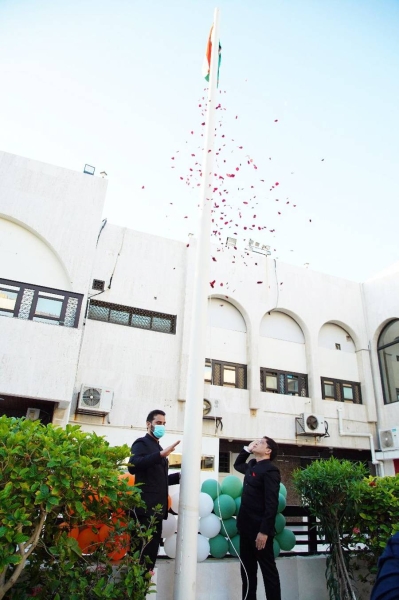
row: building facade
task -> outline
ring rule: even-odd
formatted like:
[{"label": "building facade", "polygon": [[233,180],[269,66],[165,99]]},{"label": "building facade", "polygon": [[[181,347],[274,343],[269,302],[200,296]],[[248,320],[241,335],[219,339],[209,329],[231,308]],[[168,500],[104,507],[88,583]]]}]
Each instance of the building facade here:
[{"label": "building facade", "polygon": [[[192,237],[189,244],[127,229],[101,220],[107,180],[0,152],[0,414],[27,416],[62,425],[73,422],[107,437],[111,444],[129,444],[145,430],[146,414],[155,407],[167,413],[167,443],[183,437],[196,241]],[[399,263],[373,279],[361,284],[275,261],[251,248],[239,252],[230,244],[214,249],[209,290],[206,359],[204,366],[204,409],[201,477],[227,476],[242,444],[262,435],[273,437],[280,445],[279,465],[287,482],[293,469],[319,457],[334,456],[366,461],[380,474],[394,474],[399,466]],[[171,458],[178,466],[185,448]]]}]

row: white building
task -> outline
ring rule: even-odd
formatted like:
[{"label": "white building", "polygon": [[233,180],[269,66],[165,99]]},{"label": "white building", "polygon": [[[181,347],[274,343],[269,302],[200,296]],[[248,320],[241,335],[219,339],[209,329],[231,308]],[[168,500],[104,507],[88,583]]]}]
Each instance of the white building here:
[{"label": "white building", "polygon": [[[107,180],[0,152],[0,414],[26,415],[63,425],[70,421],[106,436],[112,444],[130,443],[144,431],[147,412],[156,407],[167,412],[167,442],[182,437],[185,403],[194,262],[196,245],[192,237],[189,245],[102,222],[101,217],[106,191]],[[399,263],[363,285],[279,262],[260,254],[241,255],[227,245],[212,264],[211,279],[217,282],[209,290],[209,318],[207,334],[207,359],[204,378],[203,477],[227,474],[243,442],[267,434],[278,441],[281,452],[279,465],[287,481],[291,470],[317,457],[336,456],[378,462],[379,473],[394,474],[399,468]]]}]

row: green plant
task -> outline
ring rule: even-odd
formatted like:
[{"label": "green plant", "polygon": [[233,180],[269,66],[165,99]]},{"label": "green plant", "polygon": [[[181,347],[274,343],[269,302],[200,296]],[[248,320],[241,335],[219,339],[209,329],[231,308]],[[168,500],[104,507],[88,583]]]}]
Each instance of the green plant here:
[{"label": "green plant", "polygon": [[[110,447],[105,439],[96,435],[82,432],[78,426],[69,425],[64,429],[23,419],[8,418],[3,416],[0,420],[0,600],[4,597],[21,600],[34,597],[56,600],[75,600],[97,598],[125,598],[144,599],[151,585],[150,577],[140,559],[142,548],[151,539],[152,529],[143,530],[132,520],[125,516],[131,508],[142,505],[140,490],[130,485],[120,474],[130,453],[128,447]],[[108,524],[114,514],[111,534],[116,536],[128,533],[132,543],[131,550],[116,567],[109,557],[110,539],[94,545],[92,554],[83,554],[78,542],[69,533],[71,529],[89,521],[95,533],[103,522]]]},{"label": "green plant", "polygon": [[303,504],[307,505],[310,511],[319,521],[318,527],[321,534],[330,548],[330,553],[327,559],[326,577],[330,598],[336,600],[352,600],[356,598],[353,586],[353,581],[350,573],[349,556],[349,550],[353,537],[347,533],[352,531],[356,518],[356,502],[359,489],[356,484],[365,477],[366,469],[362,464],[338,459],[332,457],[328,460],[317,460],[305,469],[295,471],[293,477],[294,485],[301,496]]}]

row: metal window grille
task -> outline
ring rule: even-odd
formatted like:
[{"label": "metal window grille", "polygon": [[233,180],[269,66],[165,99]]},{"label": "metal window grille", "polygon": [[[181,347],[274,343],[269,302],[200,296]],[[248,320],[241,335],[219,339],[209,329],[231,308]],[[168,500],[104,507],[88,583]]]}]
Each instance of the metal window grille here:
[{"label": "metal window grille", "polygon": [[[325,388],[325,384],[332,384],[334,388],[335,397],[334,398],[335,401],[342,402],[346,401],[349,402],[351,401],[355,404],[362,404],[361,390],[361,386],[359,382],[351,382],[349,381],[332,379],[332,378],[321,377],[322,395],[323,399],[332,399],[328,397],[326,398]],[[343,385],[352,387],[353,395],[353,400],[344,397],[343,389]]]},{"label": "metal window grille", "polygon": [[[308,397],[308,376],[304,374],[282,371],[274,370],[272,371],[266,368],[260,368],[260,374],[261,392],[269,392],[288,395],[295,395],[289,390],[288,381],[296,380],[298,383],[298,387],[296,395],[303,397]],[[273,389],[267,387],[266,380],[266,376],[274,376],[277,380],[277,388]]]},{"label": "metal window grille", "polygon": [[214,363],[213,366],[213,385],[221,386],[222,384],[222,379],[221,375],[222,371],[222,368],[220,363]]},{"label": "metal window grille", "polygon": [[92,288],[93,290],[104,291],[105,285],[105,281],[96,279],[93,279],[92,286]]},{"label": "metal window grille", "polygon": [[[247,389],[247,369],[246,365],[238,365],[238,364],[206,359],[205,366],[212,365],[212,385],[219,386],[233,387],[241,389]],[[226,370],[229,373],[233,372],[235,376],[235,383],[224,379]]]},{"label": "metal window grille", "polygon": [[240,389],[245,389],[246,387],[246,383],[245,378],[246,380],[245,373],[245,368],[243,367],[236,367],[236,387]]},{"label": "metal window grille", "polygon": [[219,473],[230,473],[230,452],[219,452]]},{"label": "metal window grille", "polygon": [[121,325],[130,326],[135,328],[146,329],[159,332],[176,334],[176,316],[160,313],[138,308],[119,305],[91,299],[88,312],[88,318],[95,320],[103,321]]}]

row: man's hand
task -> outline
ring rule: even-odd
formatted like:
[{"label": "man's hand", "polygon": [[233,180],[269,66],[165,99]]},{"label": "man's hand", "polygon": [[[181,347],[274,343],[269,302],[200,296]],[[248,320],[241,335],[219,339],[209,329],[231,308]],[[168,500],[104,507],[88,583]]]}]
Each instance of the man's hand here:
[{"label": "man's hand", "polygon": [[180,442],[181,441],[178,441],[173,444],[169,446],[161,451],[160,452],[161,457],[165,457],[165,458],[170,455],[169,454],[173,452],[173,451]]},{"label": "man's hand", "polygon": [[256,542],[255,540],[257,550],[261,550],[265,548],[268,537],[268,535],[264,534],[263,534],[259,532],[256,538]]},{"label": "man's hand", "polygon": [[257,443],[257,440],[253,441],[248,445],[248,449],[251,453],[252,452]]}]

